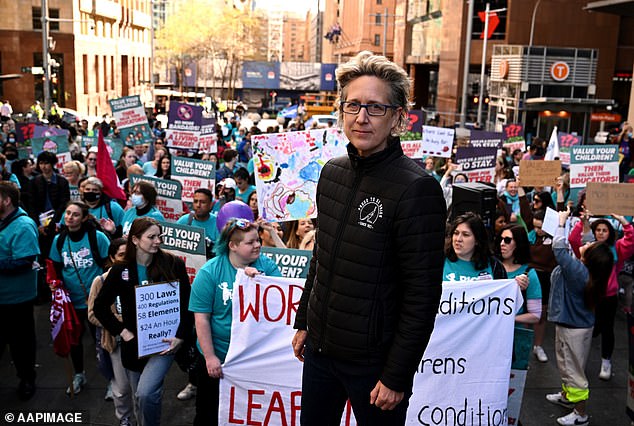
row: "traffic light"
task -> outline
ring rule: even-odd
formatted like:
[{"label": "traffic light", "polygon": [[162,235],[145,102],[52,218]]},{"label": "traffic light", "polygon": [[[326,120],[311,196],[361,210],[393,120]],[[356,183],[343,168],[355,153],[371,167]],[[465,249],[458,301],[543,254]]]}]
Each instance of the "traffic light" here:
[{"label": "traffic light", "polygon": [[479,98],[478,96],[474,96],[473,98],[473,102],[474,104],[478,104],[479,102]]}]

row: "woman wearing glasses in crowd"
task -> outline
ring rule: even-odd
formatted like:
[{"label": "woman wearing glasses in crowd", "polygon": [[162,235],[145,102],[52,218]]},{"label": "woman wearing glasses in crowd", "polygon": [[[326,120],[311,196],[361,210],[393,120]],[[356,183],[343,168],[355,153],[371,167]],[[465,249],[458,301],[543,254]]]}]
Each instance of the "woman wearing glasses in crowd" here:
[{"label": "woman wearing glasses in crowd", "polygon": [[243,219],[232,218],[228,221],[223,228],[214,248],[216,256],[205,264],[198,272],[192,285],[189,308],[194,314],[199,355],[197,366],[198,385],[196,399],[196,413],[194,425],[199,426],[217,425],[219,394],[219,380],[223,377],[222,368],[230,343],[232,312],[231,294],[237,271],[241,269],[251,277],[261,273],[268,276],[281,276],[279,269],[273,261],[260,253],[260,243],[258,233],[258,225]]},{"label": "woman wearing glasses in crowd", "polygon": [[507,278],[506,270],[499,260],[492,255],[487,231],[481,218],[476,214],[469,212],[455,218],[452,222],[449,229],[449,240],[445,251],[446,257],[443,272],[443,281],[460,281],[483,280],[502,279]]},{"label": "woman wearing glasses in crowd", "polygon": [[[190,295],[190,282],[183,260],[160,249],[162,229],[158,221],[149,217],[141,217],[134,221],[129,231],[123,262],[116,262],[110,270],[102,288],[94,303],[95,317],[110,334],[121,337],[121,359],[129,380],[136,409],[137,424],[145,426],[160,425],[163,381],[173,361],[175,353],[192,331],[194,319],[187,309]],[[135,287],[165,282],[177,285],[180,307],[178,328],[174,337],[168,337],[162,340],[170,346],[159,353],[147,357],[138,358],[137,314]],[[112,312],[112,306],[118,298],[121,306],[121,320]]]},{"label": "woman wearing glasses in crowd", "polygon": [[514,278],[522,290],[524,299],[524,304],[515,318],[516,322],[524,324],[535,324],[540,320],[542,307],[542,295],[540,282],[535,270],[529,266],[530,258],[530,246],[526,231],[523,226],[515,225],[507,225],[501,232],[497,246],[497,253],[507,274],[507,278]]},{"label": "woman wearing glasses in crowd", "polygon": [[85,160],[86,172],[86,176],[91,177],[96,177],[97,175],[96,164],[97,166],[97,153],[98,149],[95,147],[91,147],[87,155]]}]

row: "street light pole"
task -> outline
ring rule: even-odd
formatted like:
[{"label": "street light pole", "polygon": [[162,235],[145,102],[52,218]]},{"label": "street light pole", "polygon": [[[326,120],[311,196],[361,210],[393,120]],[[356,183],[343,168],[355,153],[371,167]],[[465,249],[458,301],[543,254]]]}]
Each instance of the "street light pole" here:
[{"label": "street light pole", "polygon": [[388,12],[388,8],[385,8],[384,19],[383,43],[383,45],[382,55],[386,58],[387,48],[387,43],[388,23],[388,16],[389,18]]},{"label": "street light pole", "polygon": [[538,8],[542,0],[537,0],[537,1],[534,7],[532,15],[529,42],[529,49],[533,44],[534,28],[536,15]]},{"label": "street light pole", "polygon": [[481,67],[479,90],[478,106],[477,111],[477,122],[482,128],[486,129],[486,126],[483,126],[482,119],[482,115],[484,91],[484,83],[486,64],[486,57],[488,34],[488,28],[490,8],[490,3],[486,2],[485,17],[483,39]]},{"label": "street light pole", "polygon": [[474,0],[468,0],[469,6],[468,5],[467,26],[466,31],[465,52],[463,72],[462,93],[462,97],[460,117],[460,127],[463,128],[465,127],[467,104],[467,90],[469,69],[470,65],[471,43],[474,8]]},{"label": "street light pole", "polygon": [[48,7],[48,0],[42,0],[41,6],[42,38],[42,60],[44,73],[43,76],[44,116],[47,117],[50,111],[51,104],[50,81],[50,72],[49,49],[48,32],[49,34]]}]

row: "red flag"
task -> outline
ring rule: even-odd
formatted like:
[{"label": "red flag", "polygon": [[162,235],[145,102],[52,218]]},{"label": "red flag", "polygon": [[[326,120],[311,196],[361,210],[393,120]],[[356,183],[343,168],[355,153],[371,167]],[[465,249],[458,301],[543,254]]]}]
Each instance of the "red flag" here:
[{"label": "red flag", "polygon": [[54,351],[58,356],[67,357],[70,352],[71,346],[76,346],[79,342],[82,326],[73,307],[68,292],[60,281],[53,281],[53,297],[50,311],[51,333],[53,340],[53,347]]},{"label": "red flag", "polygon": [[97,168],[97,177],[103,182],[103,192],[111,198],[121,200],[126,200],[126,196],[123,190],[119,185],[119,181],[108,150],[101,130],[100,129],[98,139]]}]

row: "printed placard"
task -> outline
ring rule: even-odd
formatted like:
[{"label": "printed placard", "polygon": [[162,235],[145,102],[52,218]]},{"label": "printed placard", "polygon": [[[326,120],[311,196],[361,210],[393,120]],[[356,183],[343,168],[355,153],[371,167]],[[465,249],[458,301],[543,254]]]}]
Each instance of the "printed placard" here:
[{"label": "printed placard", "polygon": [[570,188],[585,188],[588,182],[613,183],[619,183],[619,154],[617,145],[577,145],[572,147],[572,151],[570,167]]},{"label": "printed placard", "polygon": [[185,261],[186,269],[190,279],[191,284],[197,272],[206,262],[206,236],[205,229],[191,226],[172,223],[162,223],[162,239],[161,248],[171,252]]},{"label": "printed placard", "polygon": [[522,124],[515,123],[503,126],[503,134],[504,138],[503,147],[506,147],[509,151],[510,155],[514,150],[519,149],[525,152],[526,146],[524,135],[524,128]]},{"label": "printed placard", "polygon": [[581,140],[578,135],[562,132],[558,132],[557,134],[559,149],[559,156],[563,166],[567,167],[571,165],[570,159],[572,146],[579,145]]},{"label": "printed placard", "polygon": [[138,95],[134,95],[110,100],[109,101],[113,117],[116,121],[117,127],[120,131],[120,137],[125,145],[130,146],[147,143],[152,140],[152,134],[143,105]]},{"label": "printed placard", "polygon": [[56,169],[62,171],[64,163],[71,161],[72,157],[69,148],[68,139],[67,135],[56,135],[58,136],[34,137],[31,140],[32,151],[35,156],[44,151],[53,152],[57,157],[57,163],[55,166]]},{"label": "printed placard", "polygon": [[171,177],[179,181],[182,186],[182,200],[186,202],[193,202],[193,196],[195,191],[200,188],[210,189],[213,193],[215,178],[215,166],[212,162],[196,159],[183,157],[173,156],[171,160]]},{"label": "printed placard", "polygon": [[492,132],[477,130],[471,130],[469,144],[469,146],[479,148],[491,148],[493,147],[498,148],[502,148],[505,138],[503,133],[499,132]]},{"label": "printed placard", "polygon": [[629,183],[620,183],[616,184],[593,182],[588,182],[586,189],[586,207],[595,215],[605,215],[616,214],[626,216],[631,215],[634,210],[634,185]]},{"label": "printed placard", "polygon": [[557,178],[561,175],[561,161],[557,160],[520,160],[519,174],[521,185],[526,186],[540,187],[547,186],[554,186]]},{"label": "printed placard", "polygon": [[463,147],[459,147],[456,153],[456,163],[461,166],[462,173],[466,174],[470,182],[492,182],[495,174],[495,164],[497,152],[497,148],[485,148]]},{"label": "printed placard", "polygon": [[260,252],[264,255],[272,259],[278,266],[283,277],[290,278],[306,278],[308,273],[312,256],[312,251],[308,250],[301,250],[284,248],[270,247],[262,247]]},{"label": "printed placard", "polygon": [[136,333],[138,344],[138,354],[139,358],[162,352],[170,347],[170,343],[162,340],[175,337],[180,321],[180,304],[179,281],[159,283],[135,287],[135,292],[137,319],[137,328]]},{"label": "printed placard", "polygon": [[170,103],[170,108],[168,118],[168,127],[166,130],[166,143],[168,147],[181,149],[185,149],[189,151],[197,151],[199,148],[199,140],[202,121],[202,117],[203,107],[174,101]]},{"label": "printed placard", "polygon": [[203,117],[201,126],[200,130],[199,141],[199,146],[198,153],[217,153],[217,143],[216,120],[215,118],[209,118]]}]

